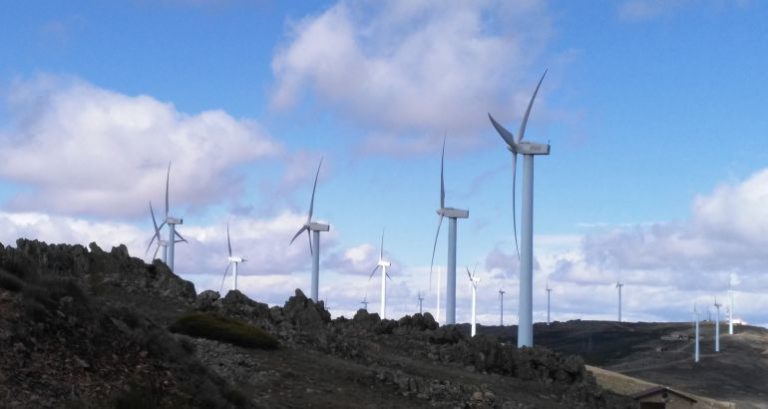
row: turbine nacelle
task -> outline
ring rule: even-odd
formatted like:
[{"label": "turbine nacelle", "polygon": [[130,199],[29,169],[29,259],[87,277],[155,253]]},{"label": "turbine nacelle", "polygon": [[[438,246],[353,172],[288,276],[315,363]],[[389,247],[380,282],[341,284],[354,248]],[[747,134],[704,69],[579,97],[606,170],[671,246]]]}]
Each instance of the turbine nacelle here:
[{"label": "turbine nacelle", "polygon": [[330,230],[330,226],[326,224],[315,222],[310,222],[304,225],[311,231],[319,231],[326,232]]},{"label": "turbine nacelle", "polygon": [[165,220],[166,223],[169,224],[177,225],[179,224],[183,224],[183,219],[181,218],[177,218],[169,216],[167,216]]},{"label": "turbine nacelle", "polygon": [[247,261],[247,260],[241,257],[231,256],[227,258],[230,263],[241,263]]},{"label": "turbine nacelle", "polygon": [[377,266],[384,267],[391,267],[391,262],[383,260],[379,260],[379,261],[377,264]]},{"label": "turbine nacelle", "polygon": [[[550,155],[550,145],[524,141],[521,142],[517,143],[516,150],[516,153],[527,155]],[[510,147],[507,148],[515,154],[515,151]]]},{"label": "turbine nacelle", "polygon": [[438,215],[442,217],[455,218],[465,219],[469,217],[469,211],[460,209],[452,208],[441,208],[436,211]]}]

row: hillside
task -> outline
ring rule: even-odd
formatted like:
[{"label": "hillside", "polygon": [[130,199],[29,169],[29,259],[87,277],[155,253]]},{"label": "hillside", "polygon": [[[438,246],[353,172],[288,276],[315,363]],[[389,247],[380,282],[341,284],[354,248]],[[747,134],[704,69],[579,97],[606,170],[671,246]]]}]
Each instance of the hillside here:
[{"label": "hillside", "polygon": [[[269,307],[234,291],[223,297],[211,291],[196,294],[193,285],[172,274],[162,262],[149,265],[129,255],[123,245],[106,252],[95,246],[49,245],[35,241],[18,240],[15,247],[0,247],[0,346],[5,352],[0,359],[0,393],[9,408],[422,408],[634,408],[630,400],[601,390],[579,357],[557,353],[546,348],[518,349],[487,334],[470,339],[456,326],[438,327],[429,314],[404,317],[398,321],[380,320],[378,315],[359,311],[353,319],[332,319],[321,303],[314,303],[297,290],[282,307]],[[170,332],[167,328],[190,313],[203,314],[222,326],[193,336]],[[278,349],[247,348],[209,339],[219,337],[226,326],[232,343],[263,330],[278,339]]]},{"label": "hillside", "polygon": [[[691,322],[677,323],[622,323],[606,321],[578,321],[556,322],[551,325],[537,324],[534,330],[535,343],[563,353],[580,355],[589,364],[648,381],[723,401],[736,402],[739,408],[768,408],[768,391],[765,380],[768,376],[768,329],[749,326],[736,326],[734,336],[727,335],[727,325],[721,324],[721,353],[714,353],[714,322],[701,323],[701,355],[699,364],[693,364],[693,328]],[[496,327],[482,327],[479,332],[493,334],[509,342],[515,342],[514,330]]]}]

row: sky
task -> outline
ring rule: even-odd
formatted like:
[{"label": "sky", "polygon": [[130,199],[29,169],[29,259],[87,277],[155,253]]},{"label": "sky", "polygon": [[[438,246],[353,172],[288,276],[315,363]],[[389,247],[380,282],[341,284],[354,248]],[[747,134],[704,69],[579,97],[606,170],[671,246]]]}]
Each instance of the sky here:
[{"label": "sky", "polygon": [[377,261],[382,230],[385,256],[391,261],[387,317],[416,313],[421,292],[424,310],[436,313],[438,272],[445,273],[447,238],[444,222],[435,257],[435,271],[430,282],[430,266],[439,206],[441,145],[445,139],[446,205],[470,210],[458,228],[457,322],[469,322],[471,292],[465,269],[477,269],[479,324],[499,323],[499,290],[504,289],[504,323],[517,323],[519,268],[513,232],[511,155],[488,120],[488,112],[515,132],[538,79],[548,69],[528,122],[526,140],[551,144],[551,155],[535,158],[534,241],[534,321],[546,320],[546,284],[552,289],[551,319],[617,319],[617,280],[623,287],[623,319],[631,321],[690,321],[694,304],[714,315],[714,299],[727,300],[731,285],[736,319],[768,326],[768,126],[767,4],[758,1],[628,0],[589,3],[562,1],[427,1],[119,0],[3,2],[0,13],[0,243],[13,246],[20,237],[55,243],[96,243],[104,249],[124,243],[132,255],[150,261],[154,248],[146,249],[153,234],[149,201],[162,218],[166,170],[170,161],[170,214],[184,219],[178,230],[189,242],[176,245],[176,273],[195,284],[197,291],[228,289],[226,229],[229,222],[234,253],[249,260],[239,266],[239,290],[258,301],[280,306],[299,288],[309,294],[311,261],[307,240],[289,241],[306,220],[315,172],[323,157],[314,206],[314,218],[331,226],[321,237],[320,295],[335,316],[352,316],[364,298],[378,312],[380,276],[368,277]]}]

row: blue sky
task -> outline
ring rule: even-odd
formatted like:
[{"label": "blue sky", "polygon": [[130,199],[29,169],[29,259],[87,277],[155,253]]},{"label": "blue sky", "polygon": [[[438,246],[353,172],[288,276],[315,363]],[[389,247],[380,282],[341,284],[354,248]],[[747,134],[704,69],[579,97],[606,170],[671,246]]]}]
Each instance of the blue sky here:
[{"label": "blue sky", "polygon": [[[314,171],[321,156],[325,158],[316,199],[316,218],[333,226],[322,239],[321,298],[327,298],[334,315],[351,315],[363,296],[378,302],[378,280],[366,277],[376,261],[379,232],[386,227],[386,251],[393,263],[388,315],[397,316],[415,310],[417,290],[428,293],[425,305],[434,310],[435,295],[427,280],[437,215],[441,140],[447,135],[446,173],[447,205],[470,209],[470,219],[459,222],[459,266],[479,265],[479,323],[497,323],[498,288],[506,289],[505,316],[514,321],[517,308],[517,265],[512,234],[510,155],[486,118],[488,111],[514,131],[540,74],[549,69],[530,119],[526,138],[552,144],[552,155],[536,158],[534,319],[543,320],[546,280],[553,286],[553,318],[614,319],[617,280],[624,282],[624,318],[631,320],[688,320],[692,303],[711,304],[712,296],[726,297],[729,276],[733,273],[737,316],[751,323],[768,324],[764,249],[768,243],[768,154],[766,150],[768,83],[766,7],[758,2],[632,0],[600,3],[527,1],[511,2],[287,2],[232,0],[9,2],[0,7],[0,133],[4,148],[0,168],[0,241],[12,245],[18,236],[54,242],[98,242],[103,248],[125,242],[134,256],[142,257],[152,231],[146,202],[161,204],[166,163],[173,161],[171,198],[174,215],[185,217],[180,230],[191,243],[177,246],[177,273],[204,289],[219,289],[226,260],[226,222],[231,222],[234,250],[250,260],[241,267],[240,289],[256,300],[282,305],[295,288],[309,289],[309,250],[303,241],[287,244],[306,216]],[[457,318],[468,322],[469,282],[459,275]],[[441,236],[436,259],[444,266],[446,236]]]}]

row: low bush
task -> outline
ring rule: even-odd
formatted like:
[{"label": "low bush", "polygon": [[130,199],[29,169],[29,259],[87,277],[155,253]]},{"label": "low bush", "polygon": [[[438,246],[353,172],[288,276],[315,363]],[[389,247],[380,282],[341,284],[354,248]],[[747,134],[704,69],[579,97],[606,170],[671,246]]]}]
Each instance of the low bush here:
[{"label": "low bush", "polygon": [[210,313],[193,313],[183,316],[168,328],[173,332],[187,335],[225,342],[248,348],[273,349],[279,345],[277,339],[263,330],[240,320]]},{"label": "low bush", "polygon": [[24,282],[19,278],[15,275],[3,270],[0,270],[0,288],[2,288],[14,292],[18,292],[22,290],[24,286]]}]

